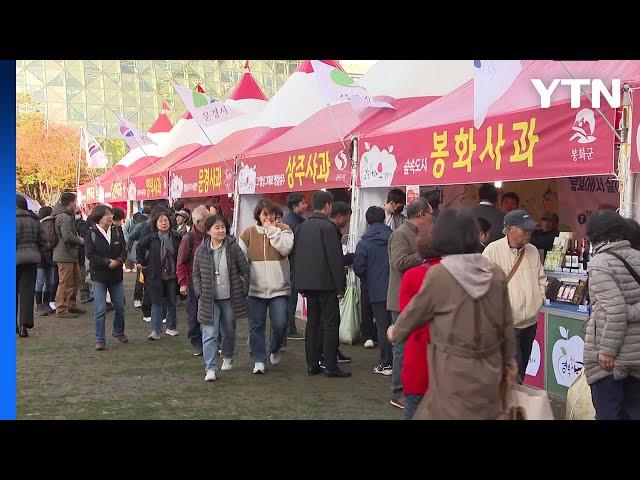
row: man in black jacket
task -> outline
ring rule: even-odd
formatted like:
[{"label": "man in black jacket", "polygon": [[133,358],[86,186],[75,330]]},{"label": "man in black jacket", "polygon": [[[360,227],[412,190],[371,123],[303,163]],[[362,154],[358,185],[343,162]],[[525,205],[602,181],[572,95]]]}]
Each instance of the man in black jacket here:
[{"label": "man in black jacket", "polygon": [[[289,210],[284,216],[282,222],[290,226],[295,235],[296,230],[306,219],[301,215],[307,211],[308,205],[304,197],[301,193],[290,193],[287,198],[287,207]],[[287,320],[288,324],[287,335],[286,339],[291,340],[303,340],[305,337],[297,331],[295,320],[295,314],[298,298],[298,292],[294,286],[294,257],[293,253],[289,256],[290,264],[290,279],[292,287],[288,303]]]},{"label": "man in black jacket", "polygon": [[295,235],[295,250],[294,257],[296,289],[307,297],[308,314],[305,341],[305,349],[309,375],[322,373],[320,362],[319,336],[322,329],[323,341],[323,349],[326,359],[325,375],[332,377],[349,377],[351,373],[340,370],[337,365],[340,317],[338,299],[344,295],[345,287],[344,263],[341,245],[336,234],[336,228],[329,219],[332,209],[333,197],[330,192],[318,191],[314,194],[312,201],[314,212],[298,229]]},{"label": "man in black jacket", "polygon": [[488,183],[482,185],[479,190],[479,204],[475,206],[473,211],[475,217],[482,217],[491,223],[491,227],[489,243],[504,237],[504,213],[496,207],[499,193],[497,188],[493,185]]}]

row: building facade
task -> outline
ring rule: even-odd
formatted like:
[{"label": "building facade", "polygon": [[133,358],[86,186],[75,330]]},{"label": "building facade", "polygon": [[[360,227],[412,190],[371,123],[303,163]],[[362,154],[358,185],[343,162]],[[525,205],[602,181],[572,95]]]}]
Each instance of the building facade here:
[{"label": "building facade", "polygon": [[[185,112],[185,107],[172,87],[173,83],[194,88],[200,84],[208,95],[223,100],[239,80],[243,72],[245,60],[152,60],[16,60],[17,112],[36,107],[49,121],[70,125],[77,128],[84,125],[103,145],[110,159],[117,161],[127,150],[117,130],[113,111],[129,120],[141,129],[147,131],[159,113],[163,101],[174,107],[168,114],[174,125]],[[297,67],[299,60],[250,60],[251,73],[270,99]]]}]

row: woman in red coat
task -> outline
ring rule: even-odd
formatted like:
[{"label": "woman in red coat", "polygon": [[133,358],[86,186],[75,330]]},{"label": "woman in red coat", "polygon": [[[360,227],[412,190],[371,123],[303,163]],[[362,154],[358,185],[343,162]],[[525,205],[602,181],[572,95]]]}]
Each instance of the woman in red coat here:
[{"label": "woman in red coat", "polygon": [[[428,388],[427,346],[430,340],[428,322],[409,336],[405,345],[401,378],[405,397],[404,420],[411,420],[417,407]],[[430,267],[440,263],[441,257],[429,258],[435,256],[430,252],[429,245],[430,228],[419,236],[417,246],[419,254],[425,259],[424,263],[405,272],[402,278],[399,293],[399,306],[401,313],[422,286],[424,278]]]}]

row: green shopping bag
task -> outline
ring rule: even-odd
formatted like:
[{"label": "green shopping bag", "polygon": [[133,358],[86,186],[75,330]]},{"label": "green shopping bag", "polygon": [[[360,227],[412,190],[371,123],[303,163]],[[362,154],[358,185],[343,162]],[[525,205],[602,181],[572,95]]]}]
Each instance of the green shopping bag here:
[{"label": "green shopping bag", "polygon": [[358,340],[360,325],[359,295],[355,284],[351,283],[347,285],[344,297],[340,302],[340,316],[339,339],[341,343],[352,345]]}]

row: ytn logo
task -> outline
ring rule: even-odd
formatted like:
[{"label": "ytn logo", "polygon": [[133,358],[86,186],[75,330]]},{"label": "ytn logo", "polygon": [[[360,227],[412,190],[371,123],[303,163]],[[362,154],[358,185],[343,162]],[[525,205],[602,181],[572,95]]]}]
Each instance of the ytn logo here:
[{"label": "ytn logo", "polygon": [[581,87],[591,86],[591,97],[592,108],[600,108],[601,100],[602,95],[612,108],[619,108],[621,104],[620,83],[620,79],[611,79],[611,91],[608,91],[602,80],[596,79],[554,79],[547,88],[541,79],[530,79],[540,96],[541,102],[541,108],[550,108],[551,96],[559,84],[569,86],[571,90],[571,108],[580,108]]}]

